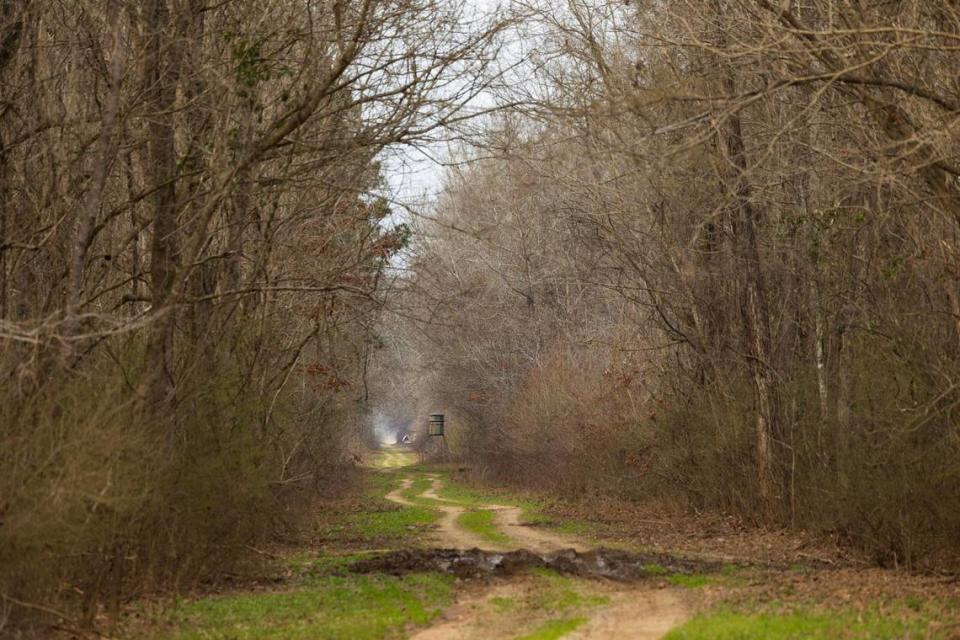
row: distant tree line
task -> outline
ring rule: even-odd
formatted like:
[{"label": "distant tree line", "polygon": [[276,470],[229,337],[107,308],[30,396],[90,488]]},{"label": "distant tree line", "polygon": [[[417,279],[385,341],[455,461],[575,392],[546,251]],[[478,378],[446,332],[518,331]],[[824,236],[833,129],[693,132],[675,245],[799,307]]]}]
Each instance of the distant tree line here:
[{"label": "distant tree line", "polygon": [[395,323],[393,342],[418,358],[410,379],[425,402],[452,415],[451,438],[487,475],[571,493],[608,494],[730,511],[758,523],[813,528],[870,551],[880,563],[914,565],[960,549],[960,92],[957,80],[960,8],[948,0],[842,3],[829,0],[618,2],[600,0],[520,3],[529,16],[516,40],[525,63],[502,100],[523,106],[500,115],[483,143],[450,172],[439,204],[421,217],[405,286],[413,322]]}]

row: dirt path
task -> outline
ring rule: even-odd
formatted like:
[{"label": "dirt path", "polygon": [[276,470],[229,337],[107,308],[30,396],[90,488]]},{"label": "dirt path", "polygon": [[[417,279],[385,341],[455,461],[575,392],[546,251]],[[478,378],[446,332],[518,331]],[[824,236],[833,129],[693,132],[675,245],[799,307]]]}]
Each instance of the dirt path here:
[{"label": "dirt path", "polygon": [[[438,474],[428,474],[431,480],[431,486],[417,496],[432,501],[431,508],[441,512],[442,516],[433,535],[438,546],[461,549],[476,548],[498,551],[525,549],[538,553],[549,553],[567,549],[586,552],[590,546],[573,538],[561,536],[537,529],[523,523],[521,508],[498,504],[482,504],[471,507],[493,512],[496,527],[511,540],[510,544],[493,543],[465,529],[458,523],[458,519],[468,508],[438,495],[444,483]],[[412,487],[412,478],[405,478],[399,488],[386,495],[387,499],[406,506],[418,506],[414,503],[402,495]]]},{"label": "dirt path", "polygon": [[488,611],[490,602],[511,600],[517,597],[522,588],[516,580],[508,583],[496,585],[481,592],[468,594],[458,599],[456,605],[445,613],[440,622],[413,635],[410,640],[469,640],[485,637],[492,639],[508,637],[512,630],[511,621],[499,616],[491,616]]},{"label": "dirt path", "polygon": [[[522,508],[512,506],[493,503],[478,505],[479,508],[493,512],[495,525],[499,530],[512,540],[514,544],[495,546],[496,550],[512,550],[521,548],[540,553],[549,553],[571,548],[577,551],[587,551],[592,547],[574,538],[553,534],[524,524]],[[443,488],[443,482],[438,474],[428,474],[432,481],[430,489],[420,494],[424,497],[441,503],[456,504],[455,502],[441,497],[438,492]],[[484,549],[490,547],[490,543],[477,545]],[[458,515],[464,511],[463,507],[458,507]],[[438,508],[446,509],[450,508],[438,505]],[[453,525],[458,527],[454,518]]]},{"label": "dirt path", "polygon": [[[430,486],[413,497],[409,492],[414,482],[412,477],[404,478],[399,488],[388,494],[387,499],[406,506],[427,506],[440,512],[442,516],[432,536],[437,547],[461,549],[477,548],[500,552],[524,549],[539,554],[553,554],[570,548],[582,553],[591,550],[591,545],[574,537],[544,531],[523,523],[523,510],[514,506],[490,503],[468,505],[442,497],[444,478],[439,474],[425,474],[430,480]],[[584,579],[581,583],[592,592],[602,594],[605,604],[589,609],[577,628],[561,637],[584,639],[614,639],[625,638],[648,640],[662,637],[667,631],[690,617],[692,609],[682,590]],[[518,577],[505,582],[465,592],[436,624],[415,634],[413,640],[470,640],[512,638],[529,622],[530,612],[510,614],[497,608],[494,604],[514,601],[531,588],[531,580]],[[496,544],[460,525],[458,519],[465,511],[479,509],[492,511],[494,527],[510,539],[508,543]],[[403,473],[400,459],[390,458],[392,472]]]},{"label": "dirt path", "polygon": [[577,551],[582,552],[590,550],[590,546],[573,538],[553,534],[533,527],[523,523],[521,508],[499,505],[487,506],[495,513],[495,525],[509,537],[516,542],[515,548],[523,548],[539,553],[550,553],[571,548]]},{"label": "dirt path", "polygon": [[690,604],[675,589],[657,589],[643,588],[639,589],[621,591],[614,596],[610,605],[599,611],[584,625],[567,636],[571,640],[595,640],[617,638],[630,638],[636,640],[651,640],[663,637],[669,630],[687,620],[691,614]]},{"label": "dirt path", "polygon": [[395,451],[387,450],[379,454],[376,459],[375,466],[381,469],[396,469],[415,464],[418,458],[417,454],[407,451]]},{"label": "dirt path", "polygon": [[[491,545],[481,537],[463,528],[456,521],[466,509],[448,502],[436,495],[436,484],[429,490],[419,495],[438,502],[430,507],[442,513],[441,518],[431,536],[437,546],[447,548],[465,549],[476,548],[482,548],[499,551],[507,549],[495,545]],[[400,487],[385,495],[386,499],[405,506],[420,506],[407,498],[402,495],[411,488],[413,481],[410,477],[402,479]]]},{"label": "dirt path", "polygon": [[[663,637],[670,629],[689,618],[690,608],[683,598],[670,589],[626,588],[621,585],[603,584],[596,589],[610,598],[610,604],[589,612],[586,623],[562,637],[572,640],[655,640]],[[467,594],[460,598],[454,607],[446,612],[440,622],[411,636],[411,640],[504,640],[517,637],[518,630],[524,621],[523,615],[498,613],[490,603],[518,600],[531,586],[521,579],[492,586],[480,592]]]}]

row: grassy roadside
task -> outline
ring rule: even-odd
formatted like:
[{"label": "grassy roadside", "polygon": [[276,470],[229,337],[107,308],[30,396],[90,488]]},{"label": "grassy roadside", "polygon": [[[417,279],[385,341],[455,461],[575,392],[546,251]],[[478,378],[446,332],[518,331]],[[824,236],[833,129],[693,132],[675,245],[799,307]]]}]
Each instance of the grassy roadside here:
[{"label": "grassy roadside", "polygon": [[[356,499],[324,510],[317,532],[321,549],[286,554],[275,571],[288,577],[273,588],[186,598],[127,627],[126,637],[155,639],[196,640],[215,638],[236,640],[323,639],[403,638],[410,629],[431,623],[453,600],[456,584],[451,577],[428,572],[399,577],[381,574],[360,575],[342,571],[345,564],[385,548],[416,547],[440,514],[430,507],[437,502],[419,495],[433,485],[433,478],[418,468],[393,472],[371,472],[365,478],[364,490]],[[509,625],[533,639],[558,638],[586,620],[584,613],[605,603],[604,597],[593,594],[591,586],[544,570],[524,578],[528,589],[519,595],[490,602],[490,614],[509,621]],[[473,507],[461,516],[462,526],[498,544],[509,544],[509,539],[494,526],[492,511]],[[442,498],[476,507],[489,501],[487,496],[444,481]],[[398,490],[414,506],[402,506],[385,499],[386,494]],[[401,490],[405,479],[411,480],[408,488]]]},{"label": "grassy roadside", "polygon": [[184,598],[160,609],[133,611],[122,625],[120,637],[133,638],[187,640],[275,640],[288,639],[349,640],[405,638],[405,630],[430,623],[451,603],[455,591],[452,577],[428,572],[399,577],[381,574],[354,574],[342,570],[346,564],[382,549],[417,546],[439,515],[427,506],[405,507],[384,499],[386,494],[399,488],[404,476],[396,473],[369,472],[364,479],[363,490],[349,500],[325,507],[319,515],[315,538],[319,546],[282,553],[264,572],[285,578],[266,589],[254,583],[242,591]]},{"label": "grassy roadside", "polygon": [[497,545],[510,545],[511,539],[497,528],[494,523],[494,515],[493,511],[482,509],[470,509],[461,514],[457,520],[458,524],[465,529],[474,533],[481,537],[487,541]]},{"label": "grassy roadside", "polygon": [[400,488],[404,476],[396,473],[369,473],[365,479],[364,492],[358,501],[327,510],[322,514],[317,527],[317,535],[323,545],[335,549],[366,549],[416,545],[439,518],[438,512],[417,500],[415,506],[402,506],[385,499],[384,495]]},{"label": "grassy roadside", "polygon": [[698,589],[708,595],[697,616],[667,634],[667,640],[787,640],[797,638],[820,640],[853,638],[862,639],[950,639],[960,637],[960,593],[948,579],[877,569],[813,569],[794,566],[788,569],[749,567],[703,576],[668,576],[668,582],[678,586]]},{"label": "grassy roadside", "polygon": [[139,637],[178,640],[202,640],[212,638],[239,640],[279,640],[292,639],[366,640],[403,637],[404,630],[411,626],[425,625],[437,617],[453,598],[452,578],[431,573],[413,574],[402,577],[314,572],[288,583],[283,590],[218,596],[180,602],[155,621],[150,632]]},{"label": "grassy roadside", "polygon": [[[723,565],[719,571],[708,575],[662,574],[663,581],[675,587],[706,593],[696,598],[705,604],[701,613],[668,635],[670,640],[820,638],[952,638],[960,631],[960,591],[940,588],[937,578],[910,575],[894,571],[854,569],[848,572],[818,569],[799,563],[788,569],[763,568],[762,563],[754,569]],[[441,497],[474,507],[492,503],[520,506],[523,510],[525,522],[594,541],[604,546],[635,551],[647,551],[642,545],[606,537],[606,527],[587,520],[559,516],[548,498],[452,480],[444,467],[426,467],[427,471],[446,475],[443,487],[438,493]],[[529,637],[561,637],[567,624],[576,625],[574,618],[561,618],[545,623],[542,634]],[[912,594],[903,598],[900,590],[908,585]],[[481,520],[479,527],[483,529],[482,515],[472,515]],[[651,575],[661,575],[652,566]]]},{"label": "grassy roadside", "polygon": [[[434,500],[419,495],[434,484],[432,478],[419,468],[394,472],[371,472],[365,480],[364,492],[354,500],[325,510],[317,532],[322,548],[285,555],[276,570],[287,579],[270,588],[184,599],[129,626],[125,637],[183,640],[220,639],[242,640],[317,639],[388,639],[404,637],[413,628],[431,623],[452,601],[457,584],[451,577],[427,572],[399,577],[384,574],[360,575],[344,571],[343,566],[363,556],[387,548],[415,547],[438,517]],[[588,619],[583,614],[607,602],[591,585],[546,571],[535,572],[523,579],[527,587],[522,593],[489,602],[490,614],[531,639],[558,638]],[[492,511],[475,508],[462,514],[462,526],[496,543],[509,544],[509,539],[494,526]],[[414,506],[402,506],[384,499],[386,494],[402,488],[405,478],[412,481],[400,494]],[[454,486],[444,498],[463,504],[464,488]],[[467,502],[475,507],[488,501],[487,495],[473,494]],[[444,481],[444,490],[452,486]]]},{"label": "grassy roadside", "polygon": [[[360,557],[389,548],[407,548],[423,544],[424,535],[438,518],[437,501],[419,495],[434,485],[432,473],[441,473],[438,496],[468,508],[459,524],[497,544],[509,544],[509,539],[494,526],[493,512],[481,506],[493,503],[520,506],[534,522],[543,504],[505,491],[490,491],[451,481],[443,469],[417,467],[387,472],[368,472],[363,491],[352,500],[324,509],[317,533],[318,546],[282,555],[275,572],[286,579],[267,588],[254,585],[244,591],[182,600],[158,613],[143,616],[120,637],[181,640],[222,639],[241,640],[375,638],[402,638],[414,628],[430,624],[453,600],[459,584],[446,576],[426,572],[402,576],[348,573],[343,567]],[[865,572],[822,572],[803,567],[785,570],[723,566],[711,574],[674,574],[662,566],[650,565],[648,572],[653,582],[691,591],[692,600],[702,603],[701,613],[669,634],[670,640],[792,638],[947,638],[960,627],[960,602],[920,589],[896,600],[883,595],[900,588],[904,577],[897,573],[886,587],[869,590],[848,600],[836,596],[865,579]],[[595,611],[609,602],[600,583],[534,570],[517,578],[521,588],[503,591],[481,603],[479,637],[507,637],[537,640],[560,638],[586,623]],[[400,493],[414,506],[402,506],[385,499],[386,494],[400,489],[408,478],[411,486]],[[553,530],[567,531],[586,524],[550,519]]]},{"label": "grassy roadside", "polygon": [[879,639],[922,639],[955,637],[930,614],[922,615],[902,607],[881,609],[875,605],[866,610],[847,608],[827,609],[818,604],[785,606],[781,611],[764,611],[764,605],[757,604],[754,608],[737,610],[722,606],[703,613],[668,634],[665,640],[786,640],[797,638],[816,640],[832,640],[838,638]]},{"label": "grassy roadside", "polygon": [[421,494],[430,489],[432,485],[432,479],[424,474],[408,473],[404,476],[412,480],[410,487],[401,492],[403,498],[415,504],[426,507],[432,507],[436,502],[428,498],[422,497]]}]

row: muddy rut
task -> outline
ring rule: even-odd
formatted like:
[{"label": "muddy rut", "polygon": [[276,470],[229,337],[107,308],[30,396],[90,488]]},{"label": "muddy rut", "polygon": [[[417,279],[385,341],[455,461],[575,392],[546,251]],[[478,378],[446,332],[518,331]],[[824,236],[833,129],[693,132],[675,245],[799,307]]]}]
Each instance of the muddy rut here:
[{"label": "muddy rut", "polygon": [[[431,535],[432,548],[403,550],[385,554],[357,564],[353,570],[400,574],[426,570],[450,573],[462,578],[494,577],[496,582],[482,581],[462,595],[435,625],[413,635],[416,640],[512,638],[520,634],[518,626],[526,622],[492,612],[490,603],[512,597],[530,586],[525,571],[531,568],[547,568],[579,580],[588,580],[592,591],[603,594],[606,604],[589,611],[585,622],[564,637],[585,639],[628,638],[643,640],[659,638],[691,616],[692,608],[682,589],[666,586],[648,571],[651,566],[682,574],[710,570],[706,566],[663,556],[653,556],[596,548],[584,540],[539,529],[524,523],[522,510],[515,506],[500,504],[465,504],[442,497],[444,478],[439,474],[425,474],[431,483],[425,490],[413,495],[414,477],[405,477],[398,488],[388,494],[387,499],[405,506],[427,507],[440,512],[441,517]],[[495,542],[463,527],[458,520],[466,511],[485,510],[493,512],[493,524],[506,541]],[[414,460],[393,455],[385,466],[393,473],[403,473],[404,462],[411,465]]]}]

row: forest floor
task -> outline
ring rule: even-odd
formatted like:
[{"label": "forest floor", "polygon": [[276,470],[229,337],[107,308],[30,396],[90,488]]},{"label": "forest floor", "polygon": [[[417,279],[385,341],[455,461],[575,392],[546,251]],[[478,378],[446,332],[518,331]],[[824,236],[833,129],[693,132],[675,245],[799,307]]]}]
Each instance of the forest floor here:
[{"label": "forest floor", "polygon": [[367,472],[365,492],[319,508],[311,543],[263,551],[270,559],[268,575],[180,600],[171,605],[130,610],[120,637],[236,640],[409,638],[420,640],[599,638],[739,639],[782,638],[960,638],[960,581],[956,575],[919,574],[874,568],[825,540],[747,528],[725,518],[688,517],[600,501],[560,502],[469,483],[455,466],[417,466],[415,455],[397,447],[377,454]]}]

